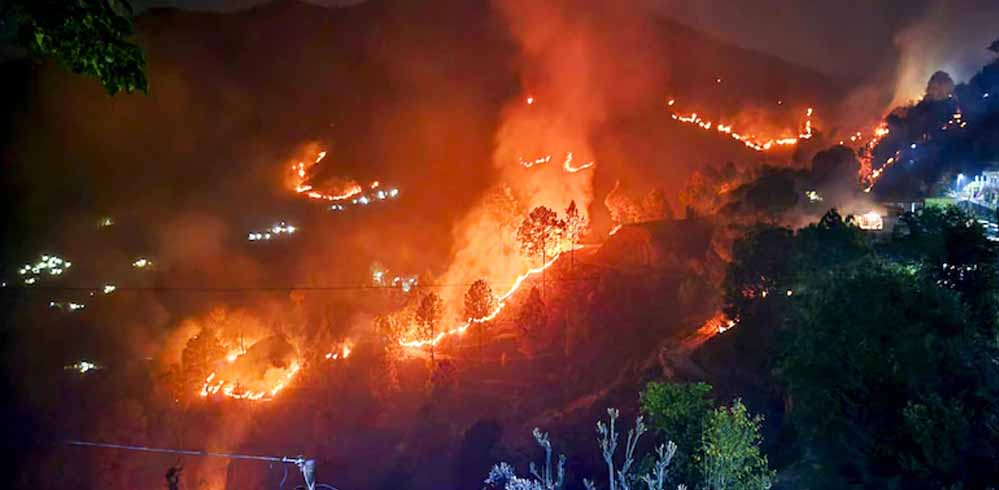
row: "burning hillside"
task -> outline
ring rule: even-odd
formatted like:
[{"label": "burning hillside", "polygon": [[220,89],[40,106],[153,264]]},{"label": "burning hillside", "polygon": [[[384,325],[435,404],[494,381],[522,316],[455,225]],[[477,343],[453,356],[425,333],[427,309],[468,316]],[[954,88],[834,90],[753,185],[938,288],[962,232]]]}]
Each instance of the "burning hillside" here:
[{"label": "burning hillside", "polygon": [[[12,388],[54,444],[31,451],[32,471],[17,482],[18,488],[100,487],[114,490],[157,486],[169,464],[177,486],[213,490],[258,487],[286,481],[280,470],[229,459],[204,462],[186,451],[183,462],[103,452],[66,453],[55,439],[80,439],[131,447],[195,448],[221,454],[282,454],[264,462],[304,464],[303,454],[340,488],[474,488],[482,482],[482,459],[520,451],[519,428],[538,425],[566,428],[578,440],[591,440],[590,417],[608,403],[633,404],[637,385],[650,377],[698,373],[693,355],[701,344],[742,324],[722,311],[721,290],[734,242],[758,223],[794,226],[811,222],[834,206],[866,232],[884,237],[898,219],[880,196],[898,187],[926,192],[949,173],[976,170],[994,148],[983,143],[995,126],[995,63],[964,84],[937,75],[923,100],[874,122],[869,114],[837,120],[844,89],[809,70],[731,46],[660,18],[648,6],[596,1],[434,0],[430,5],[374,0],[335,10],[285,0],[230,14],[153,11],[136,20],[152,86],[150,95],[113,98],[49,65],[3,67],[41,88],[25,100],[25,126],[0,149],[13,170],[2,188],[19,203],[6,228],[16,229],[0,279],[15,348],[8,351]],[[752,298],[792,297],[792,289],[764,288]],[[976,180],[974,199],[987,200],[985,182]]]}]

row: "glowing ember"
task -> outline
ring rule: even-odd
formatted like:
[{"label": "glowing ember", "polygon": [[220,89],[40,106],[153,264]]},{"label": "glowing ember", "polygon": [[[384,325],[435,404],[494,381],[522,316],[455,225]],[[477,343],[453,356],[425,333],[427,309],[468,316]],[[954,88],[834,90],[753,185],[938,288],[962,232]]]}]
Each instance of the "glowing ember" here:
[{"label": "glowing ember", "polygon": [[151,266],[153,262],[146,258],[139,258],[132,263],[132,266],[136,268],[146,268]]},{"label": "glowing ember", "polygon": [[526,102],[528,105],[532,105],[534,102],[534,97],[530,96],[528,98],[527,96]]},{"label": "glowing ember", "polygon": [[105,284],[102,289],[103,294],[107,295],[110,294],[116,290],[117,288],[115,285],[111,284]]},{"label": "glowing ember", "polygon": [[616,234],[622,227],[622,225],[621,224],[617,224],[611,229],[608,236],[612,236]]}]

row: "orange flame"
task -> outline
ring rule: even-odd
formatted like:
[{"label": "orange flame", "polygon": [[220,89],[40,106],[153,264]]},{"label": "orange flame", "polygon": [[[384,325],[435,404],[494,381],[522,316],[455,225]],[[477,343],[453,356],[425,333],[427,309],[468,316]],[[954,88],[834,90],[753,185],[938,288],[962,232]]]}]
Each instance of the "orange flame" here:
[{"label": "orange flame", "polygon": [[507,292],[497,298],[497,304],[494,310],[487,315],[480,318],[469,319],[458,326],[448,330],[442,331],[432,338],[419,340],[400,340],[399,343],[402,347],[416,349],[438,344],[447,337],[458,335],[463,335],[471,325],[487,322],[496,318],[506,305],[506,300],[516,293],[525,281],[531,276],[541,273],[555,263],[561,255],[561,251],[554,255],[554,257],[546,263],[538,267],[530,269],[522,275],[518,276]]},{"label": "orange flame", "polygon": [[304,195],[312,199],[333,201],[346,200],[363,192],[363,188],[357,183],[352,181],[348,181],[341,190],[335,193],[326,193],[315,190],[313,186],[307,183],[310,171],[325,158],[327,152],[320,151],[312,164],[306,165],[303,161],[291,166],[292,173],[295,178],[295,182],[294,189],[296,193]]},{"label": "orange flame", "polygon": [[201,397],[206,398],[211,395],[216,395],[220,393],[229,398],[241,400],[262,401],[268,401],[272,399],[290,383],[300,370],[300,366],[297,362],[293,362],[289,369],[269,390],[259,391],[246,391],[242,390],[238,382],[235,382],[218,379],[215,371],[208,375],[199,393]]},{"label": "orange flame", "polygon": [[[747,147],[756,151],[768,151],[776,148],[796,145],[802,140],[813,138],[812,122],[813,108],[807,108],[803,130],[796,136],[776,138],[772,137],[758,137],[754,135],[735,131],[732,125],[712,122],[701,118],[696,112],[685,116],[673,112],[671,117],[679,122],[696,126],[707,131],[713,130],[726,135],[742,143]],[[673,106],[676,101],[671,98],[666,105]]]},{"label": "orange flame", "polygon": [[[573,164],[573,152],[567,152],[566,157],[563,163],[563,169],[570,173],[574,173],[591,168],[595,166],[595,162],[591,161],[578,165]],[[535,166],[549,163],[552,159],[552,155],[545,155],[531,160],[526,160],[522,158],[519,159],[519,163],[525,168],[530,168]]]},{"label": "orange flame", "polygon": [[338,347],[340,348],[335,348],[329,352],[325,354],[324,358],[328,360],[340,360],[347,359],[350,355],[352,351],[352,344],[349,342],[344,342]]}]

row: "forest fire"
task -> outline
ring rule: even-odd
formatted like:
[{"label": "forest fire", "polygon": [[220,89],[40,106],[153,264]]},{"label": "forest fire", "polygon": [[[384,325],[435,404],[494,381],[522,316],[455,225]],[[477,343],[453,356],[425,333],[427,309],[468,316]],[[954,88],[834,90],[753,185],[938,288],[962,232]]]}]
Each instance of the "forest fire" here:
[{"label": "forest fire", "polygon": [[[806,140],[813,137],[812,119],[813,109],[807,108],[803,128],[799,133],[793,136],[769,136],[761,137],[743,130],[735,130],[732,124],[725,124],[704,119],[695,112],[688,115],[684,115],[674,112],[670,115],[673,119],[679,122],[696,126],[707,131],[713,130],[721,134],[727,135],[733,139],[742,143],[750,149],[761,152],[779,148],[797,145],[800,140]],[[676,103],[675,99],[669,99],[666,106],[673,107]]]},{"label": "forest fire", "polygon": [[312,199],[332,201],[339,201],[349,199],[363,192],[361,185],[350,179],[334,179],[324,183],[324,190],[318,190],[312,182],[316,168],[327,155],[327,151],[320,151],[310,165],[300,161],[291,167],[294,184],[294,191]]},{"label": "forest fire", "polygon": [[[890,130],[886,123],[881,123],[872,131],[873,135],[858,151],[858,158],[861,165],[859,178],[860,182],[864,187],[864,192],[870,192],[873,187],[884,171],[893,164],[898,156],[892,157],[886,160],[880,168],[873,169],[873,151],[876,146],[890,134]],[[859,131],[855,136],[851,136],[851,142],[862,137]]]},{"label": "forest fire", "polygon": [[202,398],[220,394],[226,397],[238,400],[263,401],[269,401],[287,386],[300,370],[300,365],[295,362],[290,365],[286,373],[280,376],[270,387],[257,391],[248,388],[237,380],[233,381],[223,379],[213,372],[207,377],[199,393]]},{"label": "forest fire", "polygon": [[470,319],[451,329],[442,331],[430,338],[420,339],[400,340],[399,343],[402,347],[416,349],[437,345],[447,337],[463,335],[471,325],[484,323],[494,319],[506,308],[506,300],[516,293],[528,278],[541,273],[550,267],[559,259],[561,252],[559,252],[543,265],[530,269],[522,275],[518,276],[506,293],[496,298],[496,305],[493,311],[486,316]]}]

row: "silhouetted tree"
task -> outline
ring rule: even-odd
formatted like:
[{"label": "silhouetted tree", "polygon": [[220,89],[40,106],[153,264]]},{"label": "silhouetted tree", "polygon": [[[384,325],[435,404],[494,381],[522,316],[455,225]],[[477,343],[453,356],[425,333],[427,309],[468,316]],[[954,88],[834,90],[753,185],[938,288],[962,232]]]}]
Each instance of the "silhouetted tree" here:
[{"label": "silhouetted tree", "polygon": [[566,235],[570,243],[570,256],[571,264],[574,263],[574,250],[580,236],[586,229],[588,225],[588,220],[579,211],[574,200],[572,200],[565,212]]},{"label": "silhouetted tree", "polygon": [[435,344],[434,340],[437,335],[437,326],[441,319],[443,314],[443,302],[439,295],[434,292],[427,292],[421,299],[416,311],[416,319],[419,329],[420,337],[430,341],[431,364],[436,367],[435,350]]},{"label": "silhouetted tree", "polygon": [[[489,284],[483,279],[479,279],[472,284],[467,291],[464,298],[465,306],[465,316],[468,321],[482,319],[493,313],[497,305],[497,301]],[[477,322],[479,338],[479,354],[481,357],[482,347],[485,337],[486,321]]]},{"label": "silhouetted tree", "polygon": [[997,55],[999,55],[999,38],[996,39],[986,48],[990,51]]},{"label": "silhouetted tree", "polygon": [[496,306],[496,299],[491,288],[485,279],[480,279],[471,284],[464,297],[465,311],[465,315],[467,319],[478,319],[483,318],[492,313]]},{"label": "silhouetted tree", "polygon": [[180,490],[180,478],[183,467],[181,463],[170,467],[166,473],[165,478],[167,486],[167,490]]},{"label": "silhouetted tree", "polygon": [[547,315],[546,308],[539,291],[536,287],[531,290],[527,299],[520,309],[517,322],[519,327],[527,336],[531,336],[539,332],[547,323]]},{"label": "silhouetted tree", "polygon": [[543,265],[547,260],[547,256],[558,250],[559,242],[566,232],[566,223],[558,217],[556,213],[547,207],[540,206],[533,209],[529,215],[523,220],[518,230],[518,240],[520,244],[522,253],[527,257],[531,258],[541,256]]},{"label": "silhouetted tree", "polygon": [[8,18],[13,21],[18,44],[41,56],[50,56],[75,73],[88,75],[97,79],[111,96],[121,92],[129,93],[139,91],[148,92],[148,84],[145,74],[146,63],[142,50],[128,40],[134,34],[131,16],[133,12],[129,2],[125,0],[14,0],[8,6]]},{"label": "silhouetted tree", "polygon": [[[522,253],[529,258],[540,256],[542,265],[547,263],[548,257],[558,252],[560,248],[560,243],[566,232],[566,222],[558,218],[558,214],[546,207],[540,206],[533,209],[529,215],[522,222],[517,234]],[[543,272],[542,279],[542,287],[544,287],[545,275]]]}]

